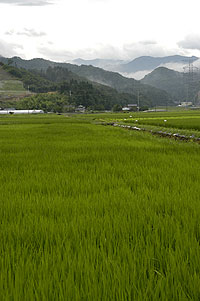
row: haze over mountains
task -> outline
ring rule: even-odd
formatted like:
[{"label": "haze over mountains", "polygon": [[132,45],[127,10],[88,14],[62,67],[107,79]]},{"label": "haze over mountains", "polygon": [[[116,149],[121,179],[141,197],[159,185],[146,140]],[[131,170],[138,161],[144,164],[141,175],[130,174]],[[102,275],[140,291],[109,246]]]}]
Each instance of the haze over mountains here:
[{"label": "haze over mountains", "polygon": [[[48,60],[40,59],[24,60],[18,57],[14,57],[10,59],[1,57],[0,61],[5,64],[9,64],[15,67],[35,71],[41,75],[44,73],[49,72],[49,67],[54,69],[58,67],[66,69],[76,75],[82,79],[86,81],[86,80],[103,85],[101,90],[104,90],[106,86],[116,90],[119,93],[124,93],[132,95],[132,99],[130,99],[128,103],[136,103],[138,98],[138,92],[140,95],[140,102],[142,105],[153,106],[158,105],[173,104],[173,100],[169,94],[165,91],[161,90],[149,85],[144,84],[134,79],[124,77],[116,72],[112,72],[99,68],[89,65],[90,66],[82,65],[80,66],[68,63],[61,63],[53,62]],[[121,103],[124,103],[123,98],[121,98]],[[68,80],[68,78],[62,78],[62,80]]]},{"label": "haze over mountains", "polygon": [[139,57],[129,62],[121,60],[106,60],[98,59],[90,60],[78,59],[71,61],[75,64],[82,65],[90,65],[102,68],[109,71],[113,71],[118,72],[124,76],[137,79],[141,79],[147,74],[159,67],[164,67],[178,71],[183,71],[183,67],[189,63],[197,62],[199,58],[195,56],[189,57],[177,55],[162,57],[143,56]]},{"label": "haze over mountains", "polygon": [[[6,64],[10,64],[18,68],[23,68],[29,70],[34,70],[38,72],[46,72],[52,68],[63,68],[68,70],[73,78],[77,76],[83,80],[88,80],[114,89],[120,93],[127,93],[133,95],[133,102],[137,102],[137,96],[140,92],[141,101],[146,105],[152,106],[156,104],[159,105],[174,103],[179,103],[182,101],[191,101],[195,103],[199,101],[200,89],[200,77],[198,73],[195,73],[195,80],[188,77],[188,73],[183,71],[183,66],[191,66],[191,64],[198,65],[200,60],[194,56],[190,57],[175,55],[174,56],[158,57],[143,56],[135,59],[130,62],[126,62],[121,60],[100,60],[102,59],[89,60],[77,59],[72,62],[77,64],[67,63],[59,63],[43,59],[38,59],[24,60],[19,57],[8,58],[0,57],[0,61]],[[142,73],[147,74],[139,81],[133,78],[131,78],[132,74]],[[118,69],[120,72],[107,71],[106,69]],[[128,77],[122,76],[124,73],[128,74]],[[165,67],[170,65],[171,69]],[[70,79],[65,77],[62,80]],[[174,71],[178,69],[182,72]],[[62,74],[59,70],[60,76]]]},{"label": "haze over mountains", "polygon": [[199,101],[200,79],[199,72],[192,73],[192,79],[189,73],[184,71],[185,67],[187,72],[190,64],[194,65],[193,71],[197,71],[196,67],[200,65],[200,61],[198,57],[194,56],[189,57],[185,56],[175,55],[173,56],[160,57],[142,56],[137,58],[129,62],[122,61],[94,60],[87,61],[79,59],[75,61],[78,63],[88,65],[90,64],[94,66],[98,64],[100,66],[105,69],[119,72],[120,74],[125,76],[125,77],[138,79],[139,77],[141,83],[152,86],[158,89],[166,91],[172,98],[176,102],[187,101],[191,101],[195,103]]}]

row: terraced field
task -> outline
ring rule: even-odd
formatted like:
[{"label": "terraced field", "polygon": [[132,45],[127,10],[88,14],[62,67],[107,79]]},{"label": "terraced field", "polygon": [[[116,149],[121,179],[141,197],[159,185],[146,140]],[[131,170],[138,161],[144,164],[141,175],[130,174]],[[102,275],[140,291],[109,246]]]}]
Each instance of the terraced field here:
[{"label": "terraced field", "polygon": [[1,80],[0,83],[0,93],[3,92],[22,92],[27,91],[24,88],[23,83],[21,81],[17,80]]},{"label": "terraced field", "polygon": [[15,78],[3,69],[1,65],[0,67],[0,81],[5,80],[11,80],[15,79]]},{"label": "terraced field", "polygon": [[7,72],[5,70],[4,71],[0,65],[0,100],[1,100],[18,97],[26,95],[28,93],[24,87],[22,82],[16,79]]}]

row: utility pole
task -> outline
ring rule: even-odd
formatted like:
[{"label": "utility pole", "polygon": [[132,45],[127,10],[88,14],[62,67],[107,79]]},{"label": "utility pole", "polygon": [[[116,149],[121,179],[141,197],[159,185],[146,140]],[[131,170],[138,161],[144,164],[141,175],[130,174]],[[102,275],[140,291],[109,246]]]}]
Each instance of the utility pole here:
[{"label": "utility pole", "polygon": [[140,91],[138,91],[138,111],[139,113],[140,105]]}]

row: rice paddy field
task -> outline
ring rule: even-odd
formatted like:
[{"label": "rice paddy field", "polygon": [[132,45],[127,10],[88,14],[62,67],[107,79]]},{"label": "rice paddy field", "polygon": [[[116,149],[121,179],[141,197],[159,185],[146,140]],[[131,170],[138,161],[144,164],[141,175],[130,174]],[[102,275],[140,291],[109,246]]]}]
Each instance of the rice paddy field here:
[{"label": "rice paddy field", "polygon": [[124,124],[136,125],[141,128],[147,129],[152,129],[153,131],[160,130],[165,130],[169,132],[179,132],[188,135],[194,134],[196,137],[200,137],[200,111],[185,110],[181,109],[183,110],[178,111],[142,113],[142,112],[138,113],[114,114],[101,115],[101,121],[114,121]]},{"label": "rice paddy field", "polygon": [[134,124],[136,119],[143,124],[158,126],[166,119],[176,129],[195,130],[198,134],[200,123],[200,112],[143,113],[125,118],[123,114],[82,115],[62,116],[54,115],[0,116],[0,296],[0,300],[152,300],[200,300],[200,145],[193,142],[185,142],[157,137],[145,132],[129,131],[99,124],[101,120],[118,120],[131,119]]}]

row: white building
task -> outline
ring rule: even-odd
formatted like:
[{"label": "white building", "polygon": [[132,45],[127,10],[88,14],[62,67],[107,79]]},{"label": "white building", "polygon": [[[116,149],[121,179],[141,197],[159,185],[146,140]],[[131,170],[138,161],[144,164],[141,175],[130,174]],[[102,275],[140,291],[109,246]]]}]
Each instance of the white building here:
[{"label": "white building", "polygon": [[80,105],[74,110],[77,112],[84,113],[86,109],[84,106]]},{"label": "white building", "polygon": [[137,104],[129,104],[121,109],[123,110],[121,111],[136,111],[138,107]]},{"label": "white building", "polygon": [[192,106],[192,102],[182,102],[177,106],[181,107],[185,107]]},{"label": "white building", "polygon": [[8,109],[0,110],[0,114],[42,114],[45,112],[42,110],[17,110],[10,108],[12,109]]}]

